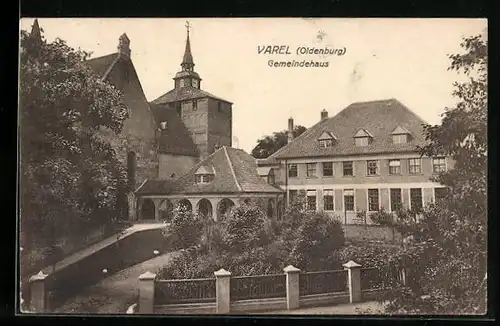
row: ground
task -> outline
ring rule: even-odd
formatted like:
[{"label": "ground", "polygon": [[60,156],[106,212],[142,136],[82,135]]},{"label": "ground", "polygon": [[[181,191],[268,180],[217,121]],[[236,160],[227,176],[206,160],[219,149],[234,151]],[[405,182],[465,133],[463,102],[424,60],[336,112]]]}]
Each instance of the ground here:
[{"label": "ground", "polygon": [[332,306],[315,307],[307,308],[302,308],[294,310],[288,311],[289,310],[267,312],[262,314],[271,315],[348,315],[365,314],[369,314],[378,315],[383,314],[383,305],[378,302],[372,301],[370,302],[365,302],[354,304],[340,304]]},{"label": "ground", "polygon": [[105,314],[116,314],[125,313],[128,307],[137,301],[138,289],[138,277],[143,273],[147,271],[156,272],[158,268],[168,263],[175,253],[167,253],[125,269],[115,274],[105,278],[98,283],[85,289],[78,295],[65,302],[62,306],[55,310],[56,313],[82,313]]}]

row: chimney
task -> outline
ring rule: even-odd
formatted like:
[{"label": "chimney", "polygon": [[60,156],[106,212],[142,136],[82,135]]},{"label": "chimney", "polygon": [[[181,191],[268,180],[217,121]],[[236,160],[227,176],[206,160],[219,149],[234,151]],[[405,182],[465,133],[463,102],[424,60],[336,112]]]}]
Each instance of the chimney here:
[{"label": "chimney", "polygon": [[130,57],[131,52],[130,47],[130,41],[127,35],[124,32],[119,38],[119,43],[117,48],[119,53],[122,55],[125,55],[126,57]]},{"label": "chimney", "polygon": [[291,116],[288,120],[288,143],[290,143],[293,139],[294,122],[292,117]]},{"label": "chimney", "polygon": [[328,113],[324,108],[321,112],[321,121],[327,119],[328,117]]}]

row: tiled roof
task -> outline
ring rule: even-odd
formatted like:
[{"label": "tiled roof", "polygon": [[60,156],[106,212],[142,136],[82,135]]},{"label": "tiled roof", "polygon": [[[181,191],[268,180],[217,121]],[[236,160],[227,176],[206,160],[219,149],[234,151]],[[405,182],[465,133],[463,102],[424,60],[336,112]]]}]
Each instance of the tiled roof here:
[{"label": "tiled roof", "polygon": [[85,62],[101,77],[105,77],[105,76],[110,70],[119,57],[119,53],[114,53],[107,55],[90,59]]},{"label": "tiled roof", "polygon": [[161,122],[167,122],[166,130],[160,130],[159,143],[159,152],[165,154],[185,155],[188,156],[199,157],[199,152],[197,147],[190,135],[190,133],[175,109],[165,106],[157,105],[150,103],[150,107],[152,111],[156,121],[159,127]]},{"label": "tiled roof", "polygon": [[[350,155],[395,152],[407,152],[415,150],[415,146],[423,144],[425,140],[422,125],[427,123],[396,99],[388,99],[376,101],[353,103],[331,118],[322,120],[268,158],[266,162],[271,162],[276,159],[329,156],[336,155]],[[404,128],[410,132],[412,136],[409,142],[401,144],[393,144],[391,132],[398,126]],[[336,144],[329,148],[320,148],[317,140],[325,130],[334,132],[337,138]],[[354,137],[360,129],[366,130],[373,138],[370,145],[362,147],[355,146]]]},{"label": "tiled roof", "polygon": [[[177,179],[173,180],[149,180],[135,192],[139,194],[192,194],[241,193],[281,193],[282,190],[267,183],[257,174],[257,167],[254,158],[242,150],[224,146],[197,164],[185,174]],[[212,166],[216,172],[214,178],[210,183],[204,184],[195,184],[195,172],[202,166]]]},{"label": "tiled roof", "polygon": [[231,103],[231,102],[215,96],[207,92],[197,88],[188,86],[184,87],[175,88],[151,102],[157,104],[162,104],[191,99],[202,98],[207,97]]}]

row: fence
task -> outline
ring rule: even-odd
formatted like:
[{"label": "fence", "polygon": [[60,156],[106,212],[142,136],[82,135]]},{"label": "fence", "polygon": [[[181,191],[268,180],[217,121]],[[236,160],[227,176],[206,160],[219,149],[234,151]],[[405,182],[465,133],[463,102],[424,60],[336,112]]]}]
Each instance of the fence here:
[{"label": "fence", "polygon": [[[213,313],[226,314],[232,312],[246,312],[251,311],[296,309],[302,306],[317,306],[325,304],[346,303],[380,299],[380,291],[384,291],[388,286],[401,286],[405,281],[405,274],[394,268],[390,268],[381,270],[376,268],[364,268],[352,260],[343,265],[344,270],[340,270],[313,272],[302,272],[291,265],[286,267],[283,274],[231,277],[231,273],[223,269],[214,272],[214,278],[163,280],[157,280],[155,273],[147,272],[139,276],[139,292],[138,313],[180,313],[181,310],[187,313]],[[32,310],[36,312],[47,312],[47,296],[49,288],[46,284],[47,275],[40,273],[30,278],[30,285],[32,294],[31,303]]]}]

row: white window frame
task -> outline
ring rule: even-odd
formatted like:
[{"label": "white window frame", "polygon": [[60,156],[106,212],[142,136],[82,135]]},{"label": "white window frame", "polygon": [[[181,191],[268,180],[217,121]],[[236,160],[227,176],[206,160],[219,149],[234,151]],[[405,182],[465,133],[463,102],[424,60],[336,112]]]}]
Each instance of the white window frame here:
[{"label": "white window frame", "polygon": [[[353,177],[355,174],[355,168],[354,168],[355,166],[354,161],[342,161],[342,176],[345,177]],[[344,172],[344,164],[345,162],[349,162],[351,163],[352,175],[345,175]]]},{"label": "white window frame", "polygon": [[[447,161],[445,156],[441,156],[439,157],[433,157],[432,160],[432,173],[436,174],[440,173],[447,172],[448,168],[447,167]],[[435,171],[434,167],[435,165],[434,161],[438,159],[442,159],[444,162],[444,171],[435,172]]]},{"label": "white window frame", "polygon": [[[335,211],[335,190],[333,189],[324,189],[323,192],[323,210],[328,211]],[[331,192],[332,202],[332,209],[330,210],[325,209],[325,195],[327,192]]]},{"label": "white window frame", "polygon": [[[367,212],[379,212],[381,209],[381,192],[379,188],[368,188],[366,189],[367,207]],[[370,198],[369,194],[369,190],[377,190],[378,196],[378,211],[374,211],[370,210],[370,206],[369,199]]]},{"label": "white window frame", "polygon": [[[318,168],[317,170],[318,164],[316,163],[306,163],[306,177],[309,178],[316,178],[317,176],[317,172]],[[314,166],[314,173],[313,175],[309,175],[309,171],[308,167],[310,166]]]},{"label": "white window frame", "polygon": [[333,139],[322,139],[320,140],[319,141],[319,147],[322,148],[329,148],[333,147]]},{"label": "white window frame", "polygon": [[[366,136],[367,137],[356,137],[355,139],[355,143],[356,147],[367,147],[369,145],[370,141],[370,137]],[[366,143],[363,142],[366,141]]]},{"label": "white window frame", "polygon": [[424,207],[424,193],[423,188],[410,188],[408,189],[409,199],[409,210],[413,209],[412,208],[412,204],[411,189],[420,189],[422,205],[422,210]]},{"label": "white window frame", "polygon": [[[422,173],[422,158],[409,158],[408,161],[408,174],[413,175],[423,174]],[[419,164],[419,172],[416,172],[412,173],[411,170],[411,160],[418,160]]]},{"label": "white window frame", "polygon": [[441,186],[443,187],[434,187],[433,190],[433,203],[436,203],[436,189],[444,189],[442,188],[446,189],[448,187]]},{"label": "white window frame", "polygon": [[[299,177],[298,164],[296,163],[289,163],[288,165],[287,174],[288,178],[297,178]],[[295,176],[290,176],[290,171],[292,166],[295,166],[296,174]]]},{"label": "white window frame", "polygon": [[[406,134],[395,134],[397,135],[392,135],[394,145],[395,144],[403,144],[408,142],[408,135]],[[396,141],[396,139],[399,140],[405,140],[403,141]]]},{"label": "white window frame", "polygon": [[388,188],[389,192],[389,206],[388,210],[389,212],[393,212],[392,207],[392,198],[391,189],[398,189],[400,190],[401,206],[403,206],[403,188]]},{"label": "white window frame", "polygon": [[[401,160],[399,159],[389,159],[388,162],[389,169],[388,174],[391,175],[401,175]],[[396,162],[396,160],[399,164],[397,166],[399,169],[400,170],[396,173],[391,173],[391,162]]]},{"label": "white window frame", "polygon": [[[366,163],[366,175],[369,176],[379,176],[380,174],[380,170],[379,161],[377,160],[367,160]],[[376,168],[377,170],[375,174],[369,174],[369,163],[371,162],[375,162],[376,164]]]},{"label": "white window frame", "polygon": [[[306,205],[307,211],[317,211],[318,209],[318,201],[317,190],[309,189],[307,190],[306,191]],[[314,192],[315,203],[315,207],[314,209],[310,209],[309,204],[309,196],[310,198],[309,192]]]},{"label": "white window frame", "polygon": [[[356,212],[356,200],[355,189],[353,188],[345,188],[347,189],[342,189],[342,207],[344,212]],[[345,192],[348,191],[352,191],[353,197],[353,210],[351,211],[352,210],[347,211],[345,205]]]},{"label": "white window frame", "polygon": [[[330,178],[335,176],[335,173],[334,162],[321,162],[321,169],[322,175],[323,177],[327,177]],[[324,175],[324,164],[326,163],[330,163],[332,166],[332,175]]]}]

